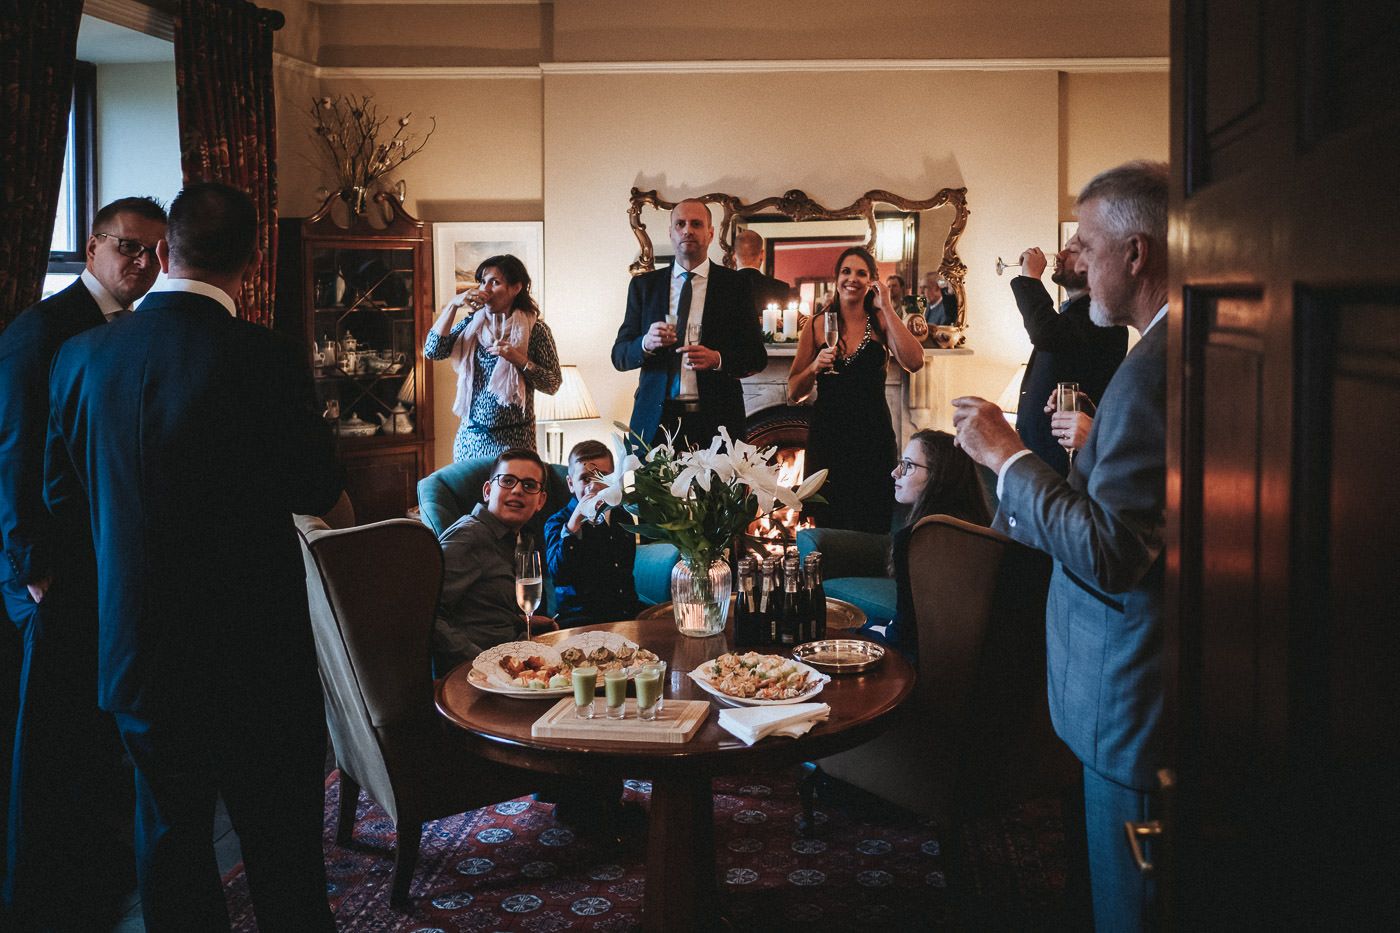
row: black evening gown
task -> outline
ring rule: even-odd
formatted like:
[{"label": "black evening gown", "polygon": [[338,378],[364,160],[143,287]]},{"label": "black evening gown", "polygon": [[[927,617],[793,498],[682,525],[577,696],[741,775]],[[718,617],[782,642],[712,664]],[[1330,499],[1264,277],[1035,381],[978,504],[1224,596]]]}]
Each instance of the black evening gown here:
[{"label": "black evening gown", "polygon": [[892,471],[897,458],[897,443],[885,394],[887,351],[873,336],[873,325],[868,323],[862,343],[851,355],[838,360],[835,371],[817,376],[817,398],[813,407],[805,465],[807,475],[824,468],[829,470],[827,481],[820,492],[828,504],[814,505],[808,511],[820,527],[840,528],[887,534],[891,531],[894,501]]}]

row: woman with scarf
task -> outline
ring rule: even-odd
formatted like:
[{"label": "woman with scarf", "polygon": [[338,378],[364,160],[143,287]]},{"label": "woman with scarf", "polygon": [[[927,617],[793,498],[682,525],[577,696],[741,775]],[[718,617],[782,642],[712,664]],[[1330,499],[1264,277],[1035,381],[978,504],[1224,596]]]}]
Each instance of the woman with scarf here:
[{"label": "woman with scarf", "polygon": [[[453,447],[453,461],[494,456],[509,448],[536,449],[533,397],[535,389],[552,396],[562,383],[555,342],[531,294],[531,279],[521,260],[511,254],[484,259],[475,272],[477,286],[458,295],[446,305],[426,336],[424,354],[431,361],[450,358],[458,379],[452,411],[462,419]],[[471,309],[463,320],[453,325],[458,310],[465,304]]]}]

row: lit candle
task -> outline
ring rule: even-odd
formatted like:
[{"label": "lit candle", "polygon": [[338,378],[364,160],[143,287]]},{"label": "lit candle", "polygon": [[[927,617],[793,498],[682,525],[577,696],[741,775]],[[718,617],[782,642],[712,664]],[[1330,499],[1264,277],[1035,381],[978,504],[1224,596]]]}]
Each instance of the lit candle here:
[{"label": "lit candle", "polygon": [[762,317],[762,328],[764,332],[772,336],[774,340],[778,339],[776,332],[777,330],[776,318],[777,314],[777,307],[776,303],[769,303],[763,312]]},{"label": "lit candle", "polygon": [[790,301],[784,310],[783,321],[784,340],[795,339],[798,332],[798,304],[794,301]]}]

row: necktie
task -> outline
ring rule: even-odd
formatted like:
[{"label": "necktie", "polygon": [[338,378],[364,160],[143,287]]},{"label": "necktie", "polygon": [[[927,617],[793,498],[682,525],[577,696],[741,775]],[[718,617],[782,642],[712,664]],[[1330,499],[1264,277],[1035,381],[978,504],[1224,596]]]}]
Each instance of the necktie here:
[{"label": "necktie", "polygon": [[[691,280],[694,274],[692,271],[681,271],[683,282],[677,304],[677,327],[678,345],[684,345],[692,296]],[[680,393],[680,373],[682,354],[673,351],[670,367],[671,378],[668,396],[674,398]]]},{"label": "necktie", "polygon": [[133,313],[131,308],[123,307],[114,312],[111,320],[114,322],[123,318]]}]

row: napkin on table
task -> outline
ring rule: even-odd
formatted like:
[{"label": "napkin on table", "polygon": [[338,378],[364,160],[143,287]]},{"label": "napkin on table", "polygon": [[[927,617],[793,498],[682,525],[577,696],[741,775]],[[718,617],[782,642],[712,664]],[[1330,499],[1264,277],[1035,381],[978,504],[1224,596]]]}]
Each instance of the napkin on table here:
[{"label": "napkin on table", "polygon": [[806,733],[818,722],[826,720],[830,712],[830,705],[823,703],[804,703],[791,705],[735,708],[721,709],[718,719],[721,726],[749,746],[770,735],[782,735],[796,738]]}]

